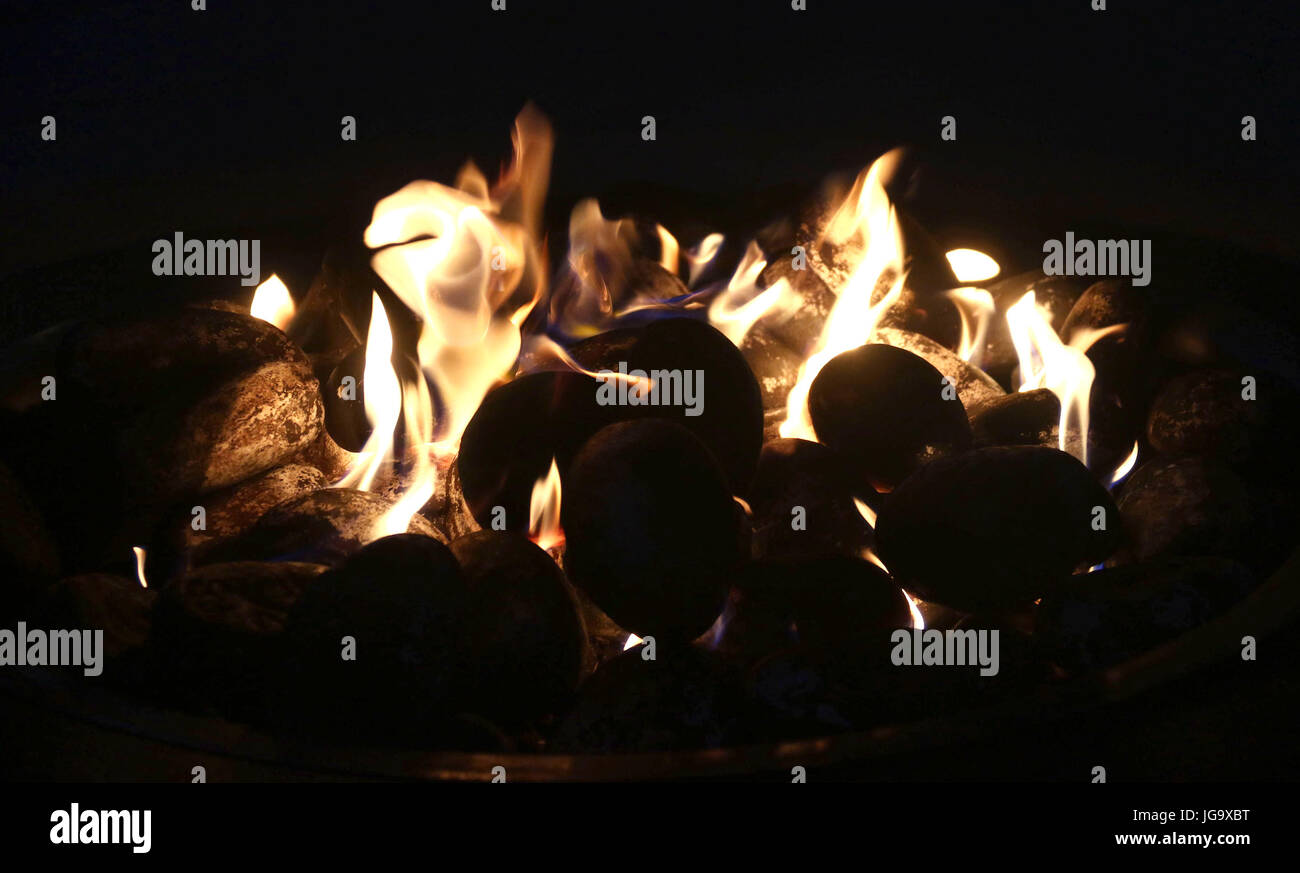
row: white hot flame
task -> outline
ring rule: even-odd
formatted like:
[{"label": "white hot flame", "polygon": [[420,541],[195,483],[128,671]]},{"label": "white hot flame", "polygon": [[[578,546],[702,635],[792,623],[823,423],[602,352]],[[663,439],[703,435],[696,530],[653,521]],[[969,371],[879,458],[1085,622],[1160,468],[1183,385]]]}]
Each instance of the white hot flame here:
[{"label": "white hot flame", "polygon": [[977,250],[965,248],[959,248],[947,252],[946,256],[954,274],[960,282],[967,283],[983,282],[996,277],[1000,272],[1000,267],[996,260],[984,253]]},{"label": "white hot flame", "polygon": [[777,317],[788,317],[798,308],[799,301],[788,281],[783,277],[761,292],[758,288],[759,278],[767,264],[758,245],[751,242],[727,287],[720,292],[709,305],[708,316],[710,323],[729,338],[735,345],[740,346],[748,332],[759,319],[770,313]]},{"label": "white hot flame", "polygon": [[273,274],[256,288],[250,307],[250,315],[268,322],[283,330],[287,329],[295,314],[295,306],[287,287],[277,275]]},{"label": "white hot flame", "polygon": [[986,345],[989,326],[995,313],[995,305],[990,293],[982,288],[964,287],[947,291],[946,295],[953,301],[960,315],[962,328],[960,345],[958,351],[959,357],[975,366],[981,366]]}]

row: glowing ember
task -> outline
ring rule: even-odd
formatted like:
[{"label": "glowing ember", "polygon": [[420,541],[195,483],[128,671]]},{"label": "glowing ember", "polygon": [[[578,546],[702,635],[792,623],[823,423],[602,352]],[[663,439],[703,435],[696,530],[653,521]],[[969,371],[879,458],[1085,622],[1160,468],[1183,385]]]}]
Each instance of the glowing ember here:
[{"label": "glowing ember", "polygon": [[135,556],[138,580],[143,588],[148,588],[145,572],[145,566],[146,552],[144,548],[135,545],[133,551]]},{"label": "glowing ember", "polygon": [[993,258],[982,252],[973,249],[959,248],[947,252],[946,257],[956,278],[964,283],[982,282],[996,277],[1000,272],[1000,266]]},{"label": "glowing ember", "polygon": [[[827,224],[825,237],[839,246],[859,239],[865,247],[862,257],[838,295],[813,352],[803,363],[797,382],[789,394],[786,419],[780,426],[781,437],[816,439],[806,407],[806,399],[812,383],[824,365],[837,355],[866,343],[879,320],[900,298],[904,285],[902,237],[896,214],[882,184],[897,163],[900,152],[894,151],[879,158],[859,176],[848,196]],[[887,293],[873,305],[872,300],[877,285],[883,281],[891,281]]]},{"label": "glowing ember", "polygon": [[561,481],[557,463],[553,457],[548,474],[537,480],[534,486],[530,501],[529,538],[540,547],[547,550],[562,544],[565,538],[560,523],[561,493]]},{"label": "glowing ember", "polygon": [[287,286],[274,273],[256,288],[250,308],[251,315],[268,322],[283,330],[287,329],[295,314],[295,307]]}]

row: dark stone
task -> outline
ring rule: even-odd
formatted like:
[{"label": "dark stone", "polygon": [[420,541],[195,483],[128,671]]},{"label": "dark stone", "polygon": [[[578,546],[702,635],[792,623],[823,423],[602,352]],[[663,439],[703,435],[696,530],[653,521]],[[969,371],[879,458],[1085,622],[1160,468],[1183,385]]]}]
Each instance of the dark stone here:
[{"label": "dark stone", "polygon": [[[457,710],[453,696],[464,670],[464,643],[472,594],[452,551],[434,539],[416,534],[402,534],[377,540],[328,573],[318,578],[295,604],[286,622],[284,668],[277,682],[275,720],[280,729],[291,736],[305,735],[344,742],[421,744],[438,731],[444,716]],[[355,660],[343,660],[345,636],[355,641]]]},{"label": "dark stone", "polygon": [[240,562],[208,566],[182,577],[163,592],[156,609],[151,643],[157,676],[171,697],[192,708],[219,712],[239,720],[262,721],[269,681],[279,661],[281,639],[288,613],[326,568],[313,564]]},{"label": "dark stone", "polygon": [[[243,560],[262,561],[291,561],[335,566],[373,540],[379,520],[395,505],[394,501],[375,493],[342,488],[329,488],[315,491],[273,507],[242,535],[196,550],[192,560],[197,565]],[[438,531],[422,516],[416,514],[410,520],[407,532],[437,539]]]},{"label": "dark stone", "polygon": [[1181,375],[1168,382],[1152,404],[1147,423],[1147,439],[1156,450],[1169,455],[1192,455],[1267,477],[1294,476],[1294,446],[1290,441],[1300,430],[1300,398],[1291,387],[1278,377],[1263,371],[1255,376],[1254,399],[1244,399],[1246,372],[1231,370],[1200,370]]},{"label": "dark stone", "polygon": [[1158,557],[1246,555],[1251,551],[1255,537],[1254,516],[1247,486],[1226,467],[1195,458],[1154,460],[1141,466],[1126,482],[1118,502],[1128,540],[1127,551],[1132,560],[1143,561]]},{"label": "dark stone", "polygon": [[685,318],[669,318],[655,321],[642,328],[615,330],[581,341],[570,349],[571,356],[589,371],[616,370],[623,361],[629,370],[642,370],[648,374],[654,370],[699,371],[704,375],[701,414],[687,416],[682,406],[628,406],[604,407],[615,411],[617,420],[664,417],[687,428],[704,442],[724,470],[732,493],[740,493],[751,480],[762,443],[763,407],[760,389],[744,356],[725,335],[703,322]]},{"label": "dark stone", "polygon": [[664,420],[651,419],[610,425],[593,436],[576,459],[564,488],[562,522],[566,535],[565,567],[569,575],[619,625],[640,636],[653,635],[662,640],[692,640],[712,626],[724,603],[730,571],[743,559],[741,511],[709,450],[685,428]]},{"label": "dark stone", "polygon": [[471,533],[449,544],[469,585],[470,597],[466,653],[470,668],[465,678],[469,705],[478,712],[508,721],[537,718],[560,710],[577,688],[587,639],[574,595],[563,573],[547,553],[520,535],[488,530]]},{"label": "dark stone", "polygon": [[[754,517],[755,553],[757,557],[838,553],[856,556],[872,544],[872,530],[857,508],[845,465],[835,452],[822,444],[804,440],[783,438],[767,443],[763,448],[753,483],[746,494]],[[795,529],[795,506],[803,509],[801,529]],[[868,505],[877,502],[873,496]]]},{"label": "dark stone", "polygon": [[1227,558],[1173,558],[1105,569],[1087,575],[1072,577],[1062,589],[1044,597],[1037,610],[1037,633],[1051,658],[1071,672],[1108,668],[1131,659],[1223,614],[1253,589],[1257,581],[1248,568]]},{"label": "dark stone", "polygon": [[954,388],[937,369],[915,354],[886,345],[865,345],[836,356],[821,369],[811,387],[808,400],[810,416],[819,440],[839,452],[858,482],[881,490],[895,487],[924,464],[970,447],[971,433],[964,408]]},{"label": "dark stone", "polygon": [[[876,530],[879,555],[900,585],[926,600],[939,602],[967,612],[1016,606],[1042,596],[1052,583],[1082,566],[1099,563],[1112,553],[1119,542],[1120,516],[1109,494],[1076,459],[1055,449],[1025,446],[985,448],[927,464],[891,493],[882,505]],[[1094,507],[1103,508],[1105,530],[1094,530]]]},{"label": "dark stone", "polygon": [[642,646],[637,646],[602,666],[583,686],[576,704],[561,724],[554,744],[562,752],[645,752],[718,747],[726,743],[739,709],[740,691],[717,655],[691,646],[665,647],[658,645],[654,660],[642,660]]}]

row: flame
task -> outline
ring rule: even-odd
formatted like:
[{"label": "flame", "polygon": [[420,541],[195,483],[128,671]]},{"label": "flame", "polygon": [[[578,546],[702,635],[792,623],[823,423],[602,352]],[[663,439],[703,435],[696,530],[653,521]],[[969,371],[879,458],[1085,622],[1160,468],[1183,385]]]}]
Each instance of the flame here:
[{"label": "flame", "polygon": [[630,634],[625,642],[623,649],[625,652],[639,645],[643,642],[642,638],[634,634]]},{"label": "flame", "polygon": [[857,498],[853,498],[854,505],[862,516],[873,529],[875,528],[877,519],[877,513],[868,505]]},{"label": "flame", "polygon": [[[366,350],[365,409],[373,430],[353,469],[337,484],[369,491],[392,454],[396,422],[404,414],[407,451],[396,505],[376,525],[375,537],[402,532],[435,491],[438,457],[455,452],[464,428],[493,384],[508,376],[521,348],[520,326],[545,292],[545,262],[539,240],[553,141],[549,121],[530,105],[517,116],[513,134],[514,160],[493,187],[472,163],[461,169],[455,188],[421,179],[378,201],[363,240],[373,250],[372,267],[403,303],[422,321],[415,353],[420,374],[402,381],[392,367],[393,337],[379,296],[374,296]],[[442,415],[434,422],[435,398]]]},{"label": "flame", "polygon": [[[900,154],[896,149],[878,159],[858,177],[853,188],[826,226],[825,237],[835,244],[842,245],[858,238],[863,240],[866,250],[838,295],[813,352],[803,363],[797,382],[789,394],[786,419],[780,426],[780,436],[816,440],[806,406],[806,400],[811,384],[824,365],[836,355],[867,342],[880,318],[895,304],[901,295],[904,281],[902,236],[895,211],[882,185],[897,163]],[[873,293],[881,282],[889,282],[888,290],[878,302],[872,303]]]},{"label": "flame", "polygon": [[391,363],[392,349],[392,336],[384,308],[378,294],[372,291],[372,308],[365,351],[365,365],[363,377],[365,411],[372,430],[359,456],[359,461],[337,485],[369,490],[374,482],[385,460],[391,457],[393,435],[401,410],[401,386]]},{"label": "flame", "polygon": [[964,287],[947,291],[946,295],[954,302],[961,318],[962,330],[958,356],[975,366],[981,366],[986,345],[988,329],[995,311],[995,305],[991,294],[982,288]]},{"label": "flame", "polygon": [[788,317],[798,308],[800,302],[791,285],[784,277],[762,291],[758,291],[758,280],[767,263],[757,243],[751,242],[728,285],[717,295],[709,306],[708,317],[711,324],[727,336],[735,345],[740,346],[748,332],[757,321],[770,312]]},{"label": "flame", "polygon": [[135,556],[136,564],[137,577],[142,587],[147,589],[148,585],[145,574],[145,568],[146,550],[138,546],[132,547]]},{"label": "flame", "polygon": [[287,329],[295,314],[295,306],[287,286],[274,274],[257,286],[250,307],[250,315],[268,322],[283,330]]},{"label": "flame", "polygon": [[538,479],[534,486],[530,501],[529,538],[544,550],[549,550],[564,543],[564,535],[560,523],[561,493],[561,480],[556,461],[553,457],[548,474]]},{"label": "flame", "polygon": [[688,273],[687,286],[693,288],[696,282],[705,269],[711,264],[718,254],[725,240],[724,234],[714,232],[706,236],[692,249],[687,252],[684,256],[689,266]]},{"label": "flame", "polygon": [[1000,274],[1000,267],[996,260],[984,253],[974,249],[960,248],[946,252],[946,256],[954,274],[960,282],[967,283],[982,282],[993,278]]},{"label": "flame", "polygon": [[919,607],[917,599],[904,589],[903,592],[908,602],[913,622],[913,628],[917,630],[924,630],[926,626],[923,615]]},{"label": "flame", "polygon": [[661,245],[661,258],[660,262],[664,269],[673,274],[677,274],[679,265],[679,245],[675,237],[662,225],[656,225],[657,231]]},{"label": "flame", "polygon": [[1059,449],[1069,452],[1069,426],[1073,421],[1079,440],[1078,458],[1086,467],[1089,418],[1089,404],[1095,369],[1086,354],[1087,349],[1103,336],[1123,330],[1126,325],[1117,325],[1100,330],[1077,331],[1069,344],[1063,343],[1052,327],[1049,313],[1037,305],[1034,292],[1030,291],[1006,311],[1006,316],[1019,361],[1021,383],[1018,390],[1022,392],[1042,388],[1050,389],[1060,399]]},{"label": "flame", "polygon": [[1109,480],[1108,487],[1113,487],[1119,484],[1133,469],[1136,464],[1139,453],[1139,442],[1135,440],[1132,450],[1126,458],[1116,469]]}]

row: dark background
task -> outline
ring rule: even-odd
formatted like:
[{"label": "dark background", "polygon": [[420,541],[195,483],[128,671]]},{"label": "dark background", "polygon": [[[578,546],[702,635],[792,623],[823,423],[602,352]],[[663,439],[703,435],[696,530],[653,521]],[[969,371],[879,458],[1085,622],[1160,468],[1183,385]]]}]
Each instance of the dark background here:
[{"label": "dark background", "polygon": [[[813,0],[799,13],[785,0],[727,3],[720,0],[509,0],[507,12],[492,12],[489,1],[301,3],[209,0],[207,12],[192,12],[188,0],[20,2],[6,4],[1,275],[83,254],[111,251],[173,234],[230,236],[275,224],[342,230],[363,226],[375,199],[418,177],[448,181],[469,156],[492,175],[507,157],[512,116],[530,98],[552,117],[558,136],[550,205],[552,233],[563,233],[568,210],[578,197],[638,189],[666,191],[703,223],[745,212],[756,226],[781,211],[792,212],[830,171],[854,172],[893,144],[913,145],[925,160],[918,210],[932,225],[1031,227],[1040,241],[1094,218],[1185,231],[1298,257],[1295,22],[1284,4],[1109,1],[1107,12],[1092,12],[1089,0],[877,3]],[[939,142],[940,117],[957,117],[958,141]],[[341,116],[358,118],[358,141],[340,141]],[[640,118],[657,117],[658,142],[640,141]],[[1259,141],[1242,143],[1240,118],[1257,117]],[[58,141],[40,140],[40,118],[57,116]]]}]

